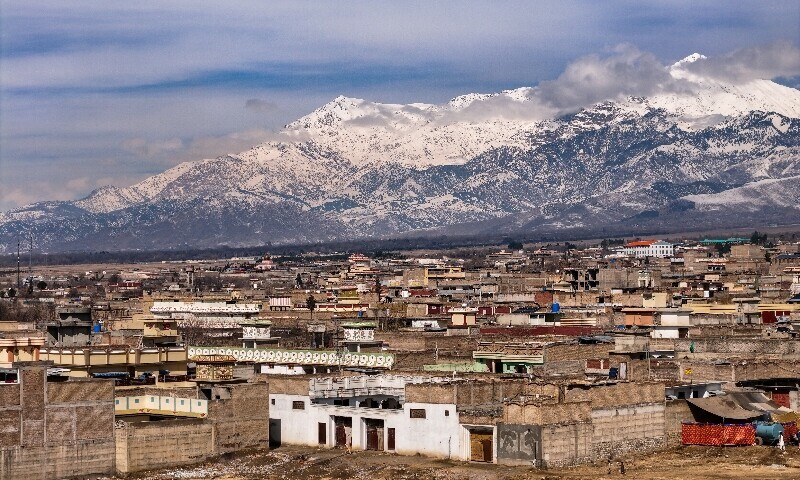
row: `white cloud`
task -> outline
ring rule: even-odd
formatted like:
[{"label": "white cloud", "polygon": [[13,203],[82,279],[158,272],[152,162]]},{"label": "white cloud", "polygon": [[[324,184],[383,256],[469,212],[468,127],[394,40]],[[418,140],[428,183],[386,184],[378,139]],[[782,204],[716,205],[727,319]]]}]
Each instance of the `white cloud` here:
[{"label": "white cloud", "polygon": [[[226,3],[182,0],[148,3],[34,0],[5,0],[0,11],[0,108],[0,189],[5,205],[38,195],[38,200],[63,196],[61,178],[112,178],[118,186],[137,181],[181,161],[237,152],[270,138],[271,132],[340,94],[384,102],[443,102],[455,95],[538,84],[531,101],[521,105],[500,97],[473,104],[458,114],[465,119],[491,118],[503,110],[505,115],[535,119],[619,95],[648,93],[652,88],[685,88],[664,80],[661,60],[668,64],[696,50],[713,60],[696,66],[711,74],[740,79],[796,72],[797,47],[753,49],[753,45],[800,38],[800,3],[795,0],[720,2],[705,0],[666,2],[557,2],[417,2],[410,3],[274,1],[266,8],[259,2]],[[586,55],[626,41],[642,49],[625,48],[600,55]],[[33,187],[42,176],[54,179],[47,190]],[[737,49],[727,60],[719,53]]]},{"label": "white cloud", "polygon": [[182,140],[178,138],[174,138],[158,141],[150,142],[142,138],[138,137],[124,140],[120,146],[125,150],[134,153],[140,156],[149,158],[160,157],[180,151],[184,148],[184,144]]},{"label": "white cloud", "polygon": [[800,75],[800,48],[796,45],[784,41],[765,45],[739,49],[724,55],[697,60],[685,67],[689,71],[699,75],[711,77],[730,82],[741,83],[756,79],[771,79],[781,76],[786,76],[790,77]]},{"label": "white cloud", "polygon": [[278,109],[277,105],[273,102],[257,98],[249,98],[245,103],[245,108],[251,110],[262,113],[272,112]]}]

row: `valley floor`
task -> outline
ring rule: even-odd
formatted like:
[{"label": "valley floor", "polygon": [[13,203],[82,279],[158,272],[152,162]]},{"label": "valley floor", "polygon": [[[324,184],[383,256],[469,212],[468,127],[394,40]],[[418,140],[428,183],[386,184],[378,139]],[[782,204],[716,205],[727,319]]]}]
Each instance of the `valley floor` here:
[{"label": "valley floor", "polygon": [[626,473],[620,473],[620,461],[549,470],[436,460],[420,457],[407,457],[377,452],[355,452],[349,454],[342,450],[316,449],[304,447],[285,446],[271,451],[254,451],[191,467],[144,472],[127,478],[163,480],[170,479],[208,479],[231,480],[280,479],[315,480],[351,479],[376,480],[415,479],[460,480],[596,480],[630,478],[639,480],[706,479],[800,479],[800,450],[795,445],[782,454],[774,447],[679,447],[647,455],[622,457]]}]

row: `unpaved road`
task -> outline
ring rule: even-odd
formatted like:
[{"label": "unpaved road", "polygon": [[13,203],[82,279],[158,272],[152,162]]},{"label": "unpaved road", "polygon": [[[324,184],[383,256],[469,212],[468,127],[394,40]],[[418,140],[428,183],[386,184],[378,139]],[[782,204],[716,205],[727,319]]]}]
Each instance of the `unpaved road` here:
[{"label": "unpaved road", "polygon": [[509,467],[496,465],[435,460],[418,456],[408,457],[376,452],[355,452],[351,454],[338,450],[285,446],[272,451],[254,451],[190,467],[144,472],[132,478],[157,480],[178,479],[254,480],[260,479],[323,480],[346,479],[377,480],[431,479],[440,480],[594,480],[631,478],[637,480],[710,479],[800,479],[800,449],[791,446],[783,455],[775,447],[733,447],[727,448],[679,447],[647,455],[621,457],[625,467],[625,474],[619,473],[620,460],[570,468],[545,470],[528,467]]}]

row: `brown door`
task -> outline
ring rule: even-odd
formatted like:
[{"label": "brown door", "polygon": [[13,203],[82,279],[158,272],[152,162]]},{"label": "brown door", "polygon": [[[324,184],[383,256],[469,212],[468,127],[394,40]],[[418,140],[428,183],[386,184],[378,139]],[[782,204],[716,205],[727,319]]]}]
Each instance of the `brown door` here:
[{"label": "brown door", "polygon": [[321,445],[326,445],[327,443],[327,424],[325,423],[320,422],[319,424],[318,422],[318,444]]},{"label": "brown door", "polygon": [[485,439],[481,441],[483,452],[483,457],[485,462],[492,463],[493,450],[492,439]]},{"label": "brown door", "polygon": [[388,432],[387,447],[388,450],[393,451],[395,450],[395,428],[388,428]]},{"label": "brown door", "polygon": [[347,442],[345,426],[344,424],[336,424],[335,431],[335,435],[336,447],[347,447]]},{"label": "brown door", "polygon": [[376,427],[372,426],[367,429],[367,450],[379,450],[378,439],[379,441],[378,431]]},{"label": "brown door", "polygon": [[366,446],[367,450],[371,450],[382,451],[384,448],[384,421],[377,419],[365,419],[365,423],[367,440],[367,444]]},{"label": "brown door", "polygon": [[481,462],[492,462],[492,432],[482,433],[472,431],[474,432],[470,432],[471,460]]}]

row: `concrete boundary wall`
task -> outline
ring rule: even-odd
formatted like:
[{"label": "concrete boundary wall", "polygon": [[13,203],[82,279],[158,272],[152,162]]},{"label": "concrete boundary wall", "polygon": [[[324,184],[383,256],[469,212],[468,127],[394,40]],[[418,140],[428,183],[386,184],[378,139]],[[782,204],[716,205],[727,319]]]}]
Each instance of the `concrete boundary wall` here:
[{"label": "concrete boundary wall", "polygon": [[130,423],[115,430],[116,448],[116,468],[119,473],[130,473],[159,468],[165,468],[198,463],[214,455],[214,437],[213,426],[210,422],[200,419],[182,419],[156,422]]},{"label": "concrete boundary wall", "polygon": [[106,439],[92,441],[90,440],[60,445],[49,445],[32,448],[17,446],[0,449],[0,478],[6,479],[25,480],[58,479],[80,476],[111,474],[114,470],[114,441]]}]

